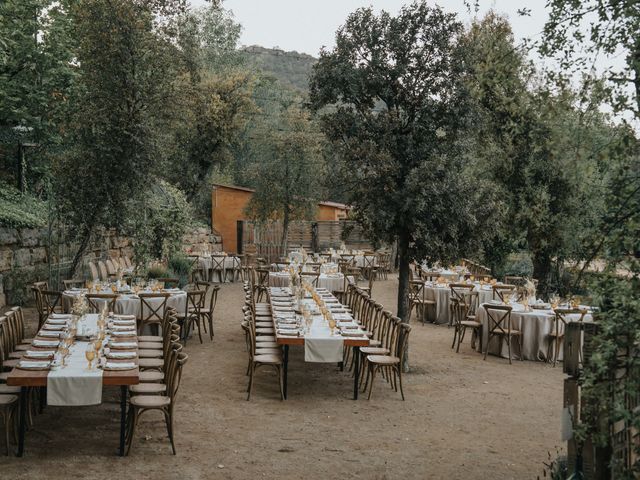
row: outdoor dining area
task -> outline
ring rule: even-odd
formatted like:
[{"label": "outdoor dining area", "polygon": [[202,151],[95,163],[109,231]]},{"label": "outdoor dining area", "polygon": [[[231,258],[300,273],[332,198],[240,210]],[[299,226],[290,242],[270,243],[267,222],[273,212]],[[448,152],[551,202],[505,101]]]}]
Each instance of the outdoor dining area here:
[{"label": "outdoor dining area", "polygon": [[410,283],[410,313],[415,312],[418,320],[452,327],[453,335],[452,347],[458,352],[466,335],[470,334],[471,347],[486,356],[492,354],[509,359],[509,364],[514,359],[551,362],[555,365],[562,358],[565,327],[569,322],[592,322],[593,307],[581,304],[578,297],[562,299],[556,294],[551,295],[548,302],[536,297],[536,281],[516,276],[506,276],[499,282],[485,271],[476,269],[477,277],[464,265],[446,269],[430,269],[422,265],[416,265]]}]

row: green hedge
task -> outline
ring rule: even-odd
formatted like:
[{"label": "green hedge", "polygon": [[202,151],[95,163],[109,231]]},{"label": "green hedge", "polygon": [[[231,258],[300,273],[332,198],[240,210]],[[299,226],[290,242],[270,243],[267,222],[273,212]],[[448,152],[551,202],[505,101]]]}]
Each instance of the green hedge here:
[{"label": "green hedge", "polygon": [[21,228],[35,228],[44,226],[46,223],[46,203],[43,201],[29,194],[21,194],[16,188],[0,181],[0,227]]}]

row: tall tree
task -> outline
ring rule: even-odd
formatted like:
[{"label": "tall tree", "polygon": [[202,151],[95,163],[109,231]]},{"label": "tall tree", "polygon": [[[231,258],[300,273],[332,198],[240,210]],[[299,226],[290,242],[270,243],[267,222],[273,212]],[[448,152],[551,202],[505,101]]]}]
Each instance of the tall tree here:
[{"label": "tall tree", "polygon": [[253,130],[255,151],[253,153],[252,180],[256,190],[247,206],[247,213],[250,218],[260,221],[281,220],[283,225],[282,242],[283,253],[286,252],[288,230],[292,221],[313,218],[320,198],[323,174],[322,135],[311,123],[308,112],[303,111],[295,105],[289,105],[283,109],[275,123],[269,122],[262,125],[262,129]]},{"label": "tall tree", "polygon": [[383,11],[377,16],[371,8],[360,9],[351,14],[336,35],[336,47],[330,51],[323,50],[311,77],[311,104],[316,111],[326,106],[334,107],[322,113],[324,131],[345,161],[339,178],[349,186],[349,201],[354,207],[357,217],[373,240],[389,243],[398,242],[399,266],[398,315],[407,323],[409,319],[409,268],[412,261],[453,261],[476,246],[484,230],[479,228],[478,216],[484,207],[482,202],[475,203],[475,190],[469,178],[463,174],[466,166],[461,135],[466,129],[466,94],[462,81],[464,74],[462,56],[456,44],[464,28],[454,15],[420,1],[402,8],[396,18]]},{"label": "tall tree", "polygon": [[75,111],[69,122],[71,151],[59,158],[55,166],[59,206],[67,221],[76,227],[80,247],[74,259],[73,270],[79,261],[96,226],[120,226],[132,199],[144,198],[145,187],[149,187],[160,154],[158,144],[159,133],[171,112],[176,70],[174,38],[175,32],[170,21],[185,8],[183,0],[81,0],[64,2],[74,21],[74,35],[77,40],[77,59],[81,75],[75,96]]}]

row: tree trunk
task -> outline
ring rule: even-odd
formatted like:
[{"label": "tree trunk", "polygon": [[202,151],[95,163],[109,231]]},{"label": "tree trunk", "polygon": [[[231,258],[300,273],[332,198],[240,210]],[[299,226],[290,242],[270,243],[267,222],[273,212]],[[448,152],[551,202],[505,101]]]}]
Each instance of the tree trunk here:
[{"label": "tree trunk", "polygon": [[71,279],[75,278],[75,273],[80,262],[89,243],[92,233],[92,226],[87,226],[84,230],[82,234],[80,244],[72,262],[69,273],[69,278]]},{"label": "tree trunk", "polygon": [[538,280],[538,284],[537,293],[541,298],[546,300],[549,295],[549,278],[552,266],[551,257],[546,253],[532,253],[533,273],[533,278]]},{"label": "tree trunk", "polygon": [[[409,271],[410,267],[409,246],[409,233],[405,231],[400,233],[398,239],[399,283],[397,305],[397,316],[401,319],[403,323],[409,323]],[[409,372],[409,367],[408,344],[402,362],[402,367],[404,372]]]}]

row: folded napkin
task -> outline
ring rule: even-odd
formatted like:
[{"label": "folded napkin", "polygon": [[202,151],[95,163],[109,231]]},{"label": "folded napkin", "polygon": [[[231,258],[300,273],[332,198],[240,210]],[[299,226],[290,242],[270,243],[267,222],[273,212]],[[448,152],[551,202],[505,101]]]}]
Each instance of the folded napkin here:
[{"label": "folded napkin", "polygon": [[296,324],[290,324],[279,322],[278,323],[278,329],[281,330],[297,330],[297,328],[298,328]]},{"label": "folded napkin", "polygon": [[137,356],[136,352],[122,351],[113,351],[115,352],[110,352],[106,354],[107,359],[108,358],[117,359],[125,359],[134,358]]},{"label": "folded napkin", "polygon": [[55,351],[29,350],[26,350],[24,354],[25,357],[36,358],[51,358],[55,355]]},{"label": "folded napkin", "polygon": [[131,331],[135,331],[135,326],[133,325],[124,325],[114,324],[111,328],[112,331],[124,332]]},{"label": "folded napkin", "polygon": [[105,370],[128,370],[136,368],[136,364],[132,362],[106,362],[105,366],[104,367]]},{"label": "folded napkin", "polygon": [[56,319],[67,319],[71,317],[71,314],[52,313],[49,316],[49,318]]},{"label": "folded napkin", "polygon": [[121,337],[135,336],[137,334],[135,330],[131,330],[123,331],[112,330],[110,333],[112,336]]},{"label": "folded napkin", "polygon": [[47,320],[47,324],[54,325],[65,325],[67,324],[67,320],[65,319],[54,319],[50,318]]},{"label": "folded napkin", "polygon": [[60,341],[46,340],[35,339],[32,341],[32,345],[38,347],[58,347]]},{"label": "folded napkin", "polygon": [[115,319],[124,320],[135,320],[136,318],[136,316],[135,315],[125,314],[115,314],[114,317]]},{"label": "folded napkin", "polygon": [[128,349],[137,348],[138,345],[137,342],[126,342],[122,341],[124,342],[109,342],[108,344],[110,348],[121,349]]},{"label": "folded napkin", "polygon": [[44,330],[57,331],[63,330],[65,328],[66,324],[48,324],[48,323],[42,326]]},{"label": "folded napkin", "polygon": [[277,328],[277,335],[284,336],[292,336],[296,337],[298,336],[298,332],[296,328],[296,330],[289,330]]},{"label": "folded napkin", "polygon": [[342,329],[355,329],[359,328],[359,325],[355,323],[351,322],[338,322],[338,327]]},{"label": "folded napkin", "polygon": [[292,317],[290,318],[276,318],[276,323],[279,324],[296,324],[296,319]]},{"label": "folded napkin", "polygon": [[49,368],[51,362],[47,361],[35,361],[21,360],[18,364],[19,368],[36,369],[44,369]]},{"label": "folded napkin", "polygon": [[123,326],[134,326],[136,325],[136,321],[134,320],[114,320],[113,323],[114,325]]},{"label": "folded napkin", "polygon": [[46,331],[40,331],[38,334],[38,336],[43,337],[52,337],[59,338],[60,336],[60,332],[58,331],[48,331],[44,330]]},{"label": "folded napkin", "polygon": [[343,330],[345,331],[341,331],[341,335],[345,337],[363,337],[365,336],[364,332],[356,331],[355,332],[353,331]]}]

